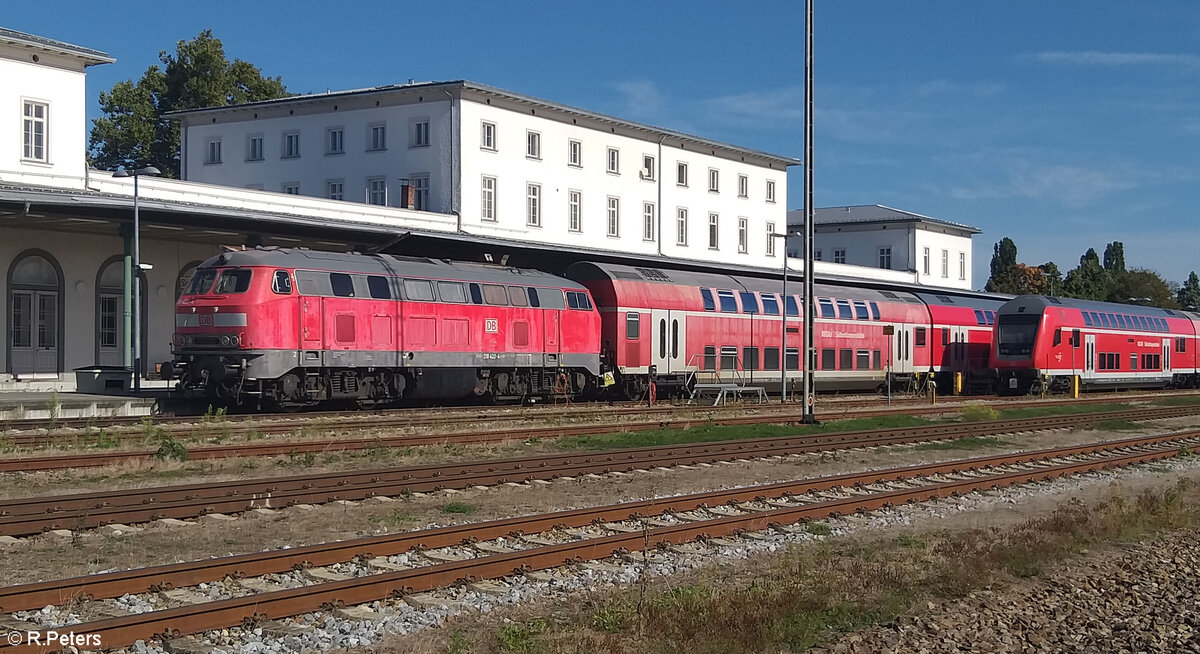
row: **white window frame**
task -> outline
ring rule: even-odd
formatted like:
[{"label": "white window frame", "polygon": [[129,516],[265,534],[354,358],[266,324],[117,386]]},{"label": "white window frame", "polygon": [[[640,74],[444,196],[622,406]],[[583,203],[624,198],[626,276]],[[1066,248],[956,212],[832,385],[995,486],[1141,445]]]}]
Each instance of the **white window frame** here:
[{"label": "white window frame", "polygon": [[286,182],[281,185],[283,193],[287,194],[296,195],[300,195],[300,182]]},{"label": "white window frame", "polygon": [[344,127],[330,127],[326,129],[325,140],[325,155],[341,155],[345,153],[345,132]]},{"label": "white window frame", "polygon": [[639,172],[640,178],[647,181],[654,181],[656,178],[656,159],[653,155],[643,154],[643,159],[642,168]]},{"label": "white window frame", "polygon": [[942,256],[941,277],[944,278],[949,278],[949,252],[946,248],[941,251]]},{"label": "white window frame", "polygon": [[892,257],[892,247],[883,247],[879,249],[879,267],[882,269],[891,269]]},{"label": "white window frame", "polygon": [[283,133],[282,138],[282,143],[281,158],[286,159],[300,158],[300,132],[297,130],[291,130]]},{"label": "white window frame", "polygon": [[429,173],[415,173],[408,176],[413,189],[414,203],[415,210],[430,211],[430,177]]},{"label": "white window frame", "polygon": [[742,217],[738,217],[738,252],[742,254],[748,253],[749,225],[748,218]]},{"label": "white window frame", "polygon": [[[388,187],[386,177],[380,176],[375,177],[368,177],[366,181],[366,200],[368,204],[379,206],[387,206],[388,202]],[[382,202],[375,202],[376,198],[382,200]]]},{"label": "white window frame", "polygon": [[413,118],[410,123],[410,148],[426,148],[430,146],[431,140],[430,119],[427,117]]},{"label": "white window frame", "polygon": [[582,233],[582,193],[578,190],[572,189],[568,191],[568,231],[578,233]]},{"label": "white window frame", "polygon": [[846,248],[835,248],[833,251],[833,263],[838,264],[846,264]]},{"label": "white window frame", "polygon": [[620,198],[615,196],[607,196],[607,215],[606,236],[613,238],[619,238],[620,234]]},{"label": "white window frame", "polygon": [[344,200],[344,179],[331,179],[326,181],[326,198],[333,200]]},{"label": "white window frame", "polygon": [[222,162],[222,140],[218,136],[217,138],[210,138],[206,140],[205,157],[204,165],[220,165]]},{"label": "white window frame", "polygon": [[688,166],[687,162],[677,161],[677,180],[676,185],[684,188],[688,187]]},{"label": "white window frame", "polygon": [[719,193],[719,170],[714,168],[709,168],[708,192]]},{"label": "white window frame", "polygon": [[738,198],[748,198],[749,180],[747,175],[738,174]]},{"label": "white window frame", "polygon": [[775,222],[766,222],[766,256],[772,257],[776,256],[775,251],[775,243],[776,237],[775,226]]},{"label": "white window frame", "polygon": [[928,247],[923,247],[923,274],[928,277],[931,273],[931,249]]},{"label": "white window frame", "polygon": [[688,209],[683,207],[678,207],[676,218],[676,237],[677,235],[676,245],[686,247],[688,243]]},{"label": "white window frame", "polygon": [[247,162],[264,160],[264,134],[252,134],[247,136],[246,147],[246,155],[245,159]]},{"label": "white window frame", "polygon": [[40,163],[49,163],[49,122],[50,106],[48,102],[22,98],[22,160]]},{"label": "white window frame", "polygon": [[527,183],[526,207],[527,209],[527,226],[540,228],[542,226],[541,217],[541,184]]},{"label": "white window frame", "polygon": [[497,222],[497,207],[496,203],[497,189],[497,177],[484,175],[481,179],[481,203],[480,208],[481,220],[487,222]]},{"label": "white window frame", "polygon": [[966,253],[960,250],[959,255],[959,280],[966,280]]},{"label": "white window frame", "polygon": [[387,150],[387,126],[385,122],[370,123],[367,127],[367,152],[381,152]]},{"label": "white window frame", "polygon": [[568,142],[568,163],[569,167],[582,168],[582,141],[575,139],[570,139]]},{"label": "white window frame", "polygon": [[656,240],[656,205],[651,202],[643,202],[643,241],[652,242]]},{"label": "white window frame", "polygon": [[766,202],[774,204],[776,201],[776,186],[774,180],[766,180]]},{"label": "white window frame", "polygon": [[485,121],[481,121],[480,148],[485,151],[498,152],[497,143],[497,128],[495,122]]},{"label": "white window frame", "polygon": [[620,153],[618,148],[608,147],[606,153],[606,172],[609,174],[620,175]]},{"label": "white window frame", "polygon": [[541,135],[538,131],[526,130],[527,143],[526,158],[533,160],[541,160]]},{"label": "white window frame", "polygon": [[708,224],[709,228],[709,244],[708,246],[710,250],[719,250],[719,214],[715,213],[709,213],[709,220]]}]

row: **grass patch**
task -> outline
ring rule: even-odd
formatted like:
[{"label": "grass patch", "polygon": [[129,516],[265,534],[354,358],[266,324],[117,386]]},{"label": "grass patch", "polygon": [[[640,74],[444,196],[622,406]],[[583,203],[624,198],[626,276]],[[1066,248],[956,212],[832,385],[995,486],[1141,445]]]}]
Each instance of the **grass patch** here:
[{"label": "grass patch", "polygon": [[390,526],[397,526],[418,521],[417,517],[405,510],[397,509],[390,514],[382,516],[374,516],[367,519],[372,523],[389,525]]},{"label": "grass patch", "polygon": [[1091,504],[1071,499],[1053,512],[1009,528],[939,531],[868,540],[840,538],[792,548],[783,554],[759,557],[741,564],[716,567],[683,580],[661,579],[650,589],[631,588],[601,594],[588,601],[556,607],[552,618],[535,616],[497,628],[481,623],[474,628],[489,631],[471,639],[471,653],[514,652],[604,652],[674,654],[679,652],[749,654],[753,652],[801,651],[828,642],[846,632],[889,622],[929,601],[958,598],[985,587],[996,588],[1038,575],[1059,562],[1100,544],[1136,541],[1178,529],[1200,527],[1200,489],[1182,481],[1176,485],[1128,497],[1115,495]]},{"label": "grass patch", "polygon": [[997,419],[998,414],[997,410],[990,406],[984,405],[972,405],[963,408],[960,412],[963,421],[968,422],[978,422],[993,421]]},{"label": "grass patch", "polygon": [[562,450],[605,450],[731,440],[751,439],[864,430],[873,430],[930,425],[934,421],[910,416],[897,415],[879,417],[832,420],[816,425],[797,426],[793,425],[763,424],[728,426],[706,424],[686,429],[673,428],[643,431],[569,437],[557,440],[554,446]]},{"label": "grass patch", "polygon": [[1192,395],[1190,396],[1185,396],[1161,398],[1152,401],[1151,404],[1158,406],[1188,406],[1200,404],[1200,395]]},{"label": "grass patch", "polygon": [[920,444],[913,448],[919,451],[930,451],[963,450],[971,451],[995,447],[1001,447],[1012,446],[1010,442],[998,437],[966,437],[957,439]]},{"label": "grass patch", "polygon": [[1087,404],[1044,406],[1037,406],[1003,409],[998,412],[998,420],[1006,420],[1065,415],[1072,415],[1133,410],[1133,406],[1123,403],[1106,403],[1104,404]]},{"label": "grass patch", "polygon": [[447,514],[473,514],[477,509],[475,506],[464,502],[454,501],[442,507],[441,512]]},{"label": "grass patch", "polygon": [[1106,420],[1095,423],[1090,427],[1099,431],[1132,431],[1142,429],[1146,426],[1127,420]]}]

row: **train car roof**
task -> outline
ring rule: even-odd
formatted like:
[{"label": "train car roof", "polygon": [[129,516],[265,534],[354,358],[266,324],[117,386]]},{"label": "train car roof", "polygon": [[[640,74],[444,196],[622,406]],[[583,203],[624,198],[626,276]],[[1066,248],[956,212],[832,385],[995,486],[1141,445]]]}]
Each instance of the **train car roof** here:
[{"label": "train car roof", "polygon": [[1036,295],[1022,295],[1004,303],[1000,310],[1000,314],[1025,313],[1040,313],[1050,307],[1063,307],[1090,311],[1159,317],[1189,318],[1190,316],[1184,311],[1154,307],[1113,303],[1082,299]]},{"label": "train car roof", "polygon": [[344,253],[288,248],[256,248],[226,252],[202,262],[201,267],[227,266],[240,267],[261,266],[299,269],[312,269],[351,273],[445,279],[490,283],[540,285],[584,290],[578,282],[537,270],[477,263],[382,254]]},{"label": "train car roof", "polygon": [[975,309],[997,309],[1010,299],[1006,296],[999,296],[989,297],[976,294],[958,294],[939,291],[915,291],[914,294],[930,306],[954,306]]}]

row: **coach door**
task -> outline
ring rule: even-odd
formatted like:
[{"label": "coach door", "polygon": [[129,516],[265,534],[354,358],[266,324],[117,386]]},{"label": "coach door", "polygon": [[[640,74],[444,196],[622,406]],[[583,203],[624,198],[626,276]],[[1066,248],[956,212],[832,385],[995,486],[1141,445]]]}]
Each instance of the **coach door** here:
[{"label": "coach door", "polygon": [[543,335],[545,360],[544,365],[550,367],[557,367],[560,361],[561,345],[561,311],[548,309],[543,311],[543,317],[544,331]]},{"label": "coach door", "polygon": [[1168,377],[1171,370],[1171,363],[1170,359],[1172,350],[1172,339],[1162,339],[1162,358],[1161,362],[1164,377]]},{"label": "coach door", "polygon": [[322,350],[323,336],[322,298],[313,296],[301,296],[300,301],[301,348],[305,350]]},{"label": "coach door", "polygon": [[1084,336],[1084,351],[1083,372],[1082,377],[1086,380],[1094,379],[1095,373],[1096,347],[1094,334],[1088,334]]},{"label": "coach door", "polygon": [[668,374],[671,370],[671,338],[670,311],[661,309],[651,309],[652,335],[652,342],[651,347],[652,351],[651,364],[655,367],[657,374]]}]

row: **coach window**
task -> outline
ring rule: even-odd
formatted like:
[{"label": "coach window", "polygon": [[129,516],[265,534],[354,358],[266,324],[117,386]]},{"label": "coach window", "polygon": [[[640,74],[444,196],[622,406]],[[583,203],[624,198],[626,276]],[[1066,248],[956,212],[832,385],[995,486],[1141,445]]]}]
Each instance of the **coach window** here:
[{"label": "coach window", "polygon": [[661,318],[659,326],[659,358],[663,359],[667,358],[667,339],[666,318]]},{"label": "coach window", "polygon": [[870,350],[856,350],[856,369],[861,370],[868,370],[870,367]]},{"label": "coach window", "polygon": [[1132,353],[1130,356],[1130,370],[1135,372],[1138,368],[1138,354]]},{"label": "coach window", "polygon": [[1116,314],[1116,322],[1119,328],[1123,329],[1127,329],[1129,326],[1125,320],[1125,316],[1121,314]]},{"label": "coach window", "polygon": [[1082,314],[1083,321],[1085,326],[1091,327],[1092,323],[1091,318],[1089,312],[1083,311]]},{"label": "coach window", "polygon": [[638,340],[640,337],[640,314],[636,312],[627,312],[626,317],[626,336],[627,340]]},{"label": "coach window", "polygon": [[831,348],[822,349],[821,370],[832,370],[836,369],[836,350]]},{"label": "coach window", "polygon": [[368,289],[371,298],[378,299],[391,299],[391,292],[387,278],[380,276],[367,276],[367,283]]},{"label": "coach window", "polygon": [[753,292],[740,292],[743,313],[754,314],[759,313],[757,298]]},{"label": "coach window", "polygon": [[490,284],[483,284],[483,291],[484,299],[488,305],[499,306],[509,306],[508,297],[504,287],[500,285]]},{"label": "coach window", "polygon": [[354,297],[353,283],[351,278],[348,274],[338,273],[332,273],[329,275],[333,295],[340,297]]},{"label": "coach window", "polygon": [[1140,320],[1143,330],[1148,331],[1150,330],[1149,321],[1145,316],[1139,316]]},{"label": "coach window", "polygon": [[839,369],[844,370],[851,370],[853,366],[854,352],[850,349],[841,349],[839,352]]},{"label": "coach window", "polygon": [[246,269],[228,269],[221,272],[213,291],[214,294],[223,294],[242,293],[248,290],[252,276],[252,270]]},{"label": "coach window", "polygon": [[765,347],[763,350],[763,370],[771,371],[772,370],[779,370],[780,363],[779,358],[780,350],[776,347]]},{"label": "coach window", "polygon": [[915,347],[924,347],[926,344],[926,328],[922,327],[915,328]]},{"label": "coach window", "polygon": [[799,370],[800,362],[799,348],[791,347],[785,349],[785,365],[787,370]]},{"label": "coach window", "polygon": [[745,370],[753,371],[758,369],[758,358],[759,351],[757,347],[743,347],[743,366]]},{"label": "coach window", "polygon": [[437,285],[439,294],[441,301],[451,303],[466,303],[466,295],[464,285],[458,282],[451,282],[439,281]]},{"label": "coach window", "polygon": [[872,350],[872,370],[882,370],[882,365],[881,350]]},{"label": "coach window", "polygon": [[840,318],[845,319],[854,319],[854,316],[851,310],[851,306],[849,300],[837,300],[836,302],[838,309]]},{"label": "coach window", "polygon": [[738,350],[736,346],[721,346],[721,355],[720,368],[723,370],[738,370]]},{"label": "coach window", "polygon": [[799,308],[799,304],[797,301],[797,296],[787,296],[785,300],[785,308],[787,316],[797,317],[800,315]]},{"label": "coach window", "polygon": [[716,361],[717,359],[715,346],[704,346],[703,369],[706,370],[716,370]]},{"label": "coach window", "polygon": [[770,294],[762,294],[762,311],[764,315],[779,315],[779,308],[777,296],[772,293]]},{"label": "coach window", "polygon": [[1101,326],[1105,328],[1109,328],[1110,324],[1108,318],[1108,314],[1104,313],[1099,313],[1100,322]]},{"label": "coach window", "polygon": [[717,295],[720,302],[721,311],[723,312],[738,313],[737,301],[732,291],[724,291],[718,290]]},{"label": "coach window", "polygon": [[854,301],[855,318],[858,320],[870,320],[868,308],[866,303],[862,301]]},{"label": "coach window", "polygon": [[528,295],[524,287],[517,287],[513,286],[508,288],[509,294],[509,299],[512,306],[519,307],[524,307],[528,306]]},{"label": "coach window", "polygon": [[1056,328],[1053,335],[1053,341],[1052,346],[1059,346],[1062,342],[1062,328]]},{"label": "coach window", "polygon": [[820,318],[836,318],[836,313],[833,301],[829,299],[824,299],[818,298],[818,304],[820,307]]},{"label": "coach window", "polygon": [[873,320],[877,321],[881,320],[881,315],[879,307],[877,303],[873,301],[869,302],[869,303]]},{"label": "coach window", "polygon": [[272,285],[272,291],[277,294],[288,295],[292,294],[292,287],[291,278],[288,272],[284,270],[276,270],[274,274]]},{"label": "coach window", "polygon": [[1186,353],[1186,338],[1181,337],[1176,339],[1176,346],[1175,351],[1179,353]]},{"label": "coach window", "polygon": [[715,303],[711,290],[703,288],[700,291],[703,303],[704,311],[715,311]]},{"label": "coach window", "polygon": [[987,318],[987,326],[993,326],[995,322],[996,315],[996,311],[989,311],[984,312]]},{"label": "coach window", "polygon": [[431,302],[435,301],[432,283],[428,280],[404,279],[403,284],[405,296],[408,300],[413,301]]}]

